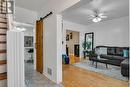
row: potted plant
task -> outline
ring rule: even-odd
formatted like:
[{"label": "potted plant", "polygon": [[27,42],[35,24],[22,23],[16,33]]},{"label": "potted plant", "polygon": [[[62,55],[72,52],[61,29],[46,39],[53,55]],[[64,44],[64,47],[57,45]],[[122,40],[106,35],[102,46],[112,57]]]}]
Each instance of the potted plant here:
[{"label": "potted plant", "polygon": [[88,51],[91,47],[91,45],[92,43],[88,41],[86,42],[84,41],[82,45],[82,46],[86,52],[86,48]]},{"label": "potted plant", "polygon": [[83,49],[84,48],[83,52],[84,56],[85,59],[86,53],[91,47],[91,45],[92,43],[88,41],[86,42],[85,40],[82,45]]},{"label": "potted plant", "polygon": [[84,48],[83,53],[85,59],[86,56],[86,44],[85,40],[82,44],[83,50]]}]

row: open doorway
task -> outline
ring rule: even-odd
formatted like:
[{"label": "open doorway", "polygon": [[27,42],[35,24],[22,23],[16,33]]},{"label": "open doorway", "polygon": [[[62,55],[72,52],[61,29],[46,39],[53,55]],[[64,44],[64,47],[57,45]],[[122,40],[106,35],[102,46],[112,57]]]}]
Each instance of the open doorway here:
[{"label": "open doorway", "polygon": [[79,36],[79,32],[70,30],[66,30],[66,53],[69,58],[69,64],[73,64],[74,63],[79,62],[80,58],[79,59],[80,55],[80,46],[79,41],[80,43]]},{"label": "open doorway", "polygon": [[[128,38],[128,36],[125,37],[123,36],[123,31],[121,35],[119,32],[113,33],[113,31],[116,31],[114,27],[125,26],[129,26],[125,23],[128,23],[128,16],[123,16],[125,17],[119,18],[120,14],[117,14],[117,13],[119,9],[114,8],[116,9],[115,10],[116,17],[110,14],[105,13],[99,8],[104,8],[103,4],[106,4],[106,6],[111,3],[112,4],[116,4],[113,6],[119,5],[116,1],[112,1],[108,2],[101,0],[92,0],[88,3],[87,0],[81,0],[80,2],[64,11],[62,14],[63,14],[63,26],[64,24],[63,32],[67,29],[78,30],[80,33],[80,50],[82,55],[80,55],[83,59],[83,61],[71,65],[67,65],[63,66],[63,83],[68,85],[69,81],[67,80],[71,79],[70,82],[73,78],[74,85],[73,83],[73,87],[79,85],[75,83],[79,83],[81,87],[86,87],[89,85],[86,83],[89,83],[88,78],[91,77],[90,80],[93,78],[93,74],[99,78],[94,77],[94,79],[98,79],[93,82],[99,84],[101,79],[99,79],[100,75],[103,75],[103,79],[108,79],[106,78],[111,77],[111,80],[107,82],[112,82],[117,80],[117,84],[112,84],[112,86],[115,85],[120,84],[119,80],[124,83],[126,81],[128,81],[128,72],[123,70],[121,64],[125,61],[129,62],[126,59],[118,60],[124,57],[120,55],[118,55],[118,59],[116,59],[117,55],[116,53],[118,53],[117,49],[125,49],[121,47],[123,46],[127,48],[127,52],[129,51],[128,48],[128,43],[127,46],[124,42],[122,45],[122,41]],[[67,44],[69,40],[70,35],[66,35],[68,41],[66,41],[66,54],[68,55],[68,59],[70,59],[70,64],[71,62],[71,61],[74,56],[70,49],[69,45]],[[119,1],[119,3],[121,3],[119,7],[123,10],[123,6],[124,7],[128,8],[128,3],[127,5],[123,2]],[[125,29],[128,30],[128,27],[126,29],[126,27],[120,30],[121,31]],[[124,31],[124,35],[129,35],[127,34],[129,33],[125,32]],[[114,52],[109,53],[112,48]],[[111,85],[111,84],[107,84],[105,83],[102,85],[106,84],[106,86]],[[85,81],[85,76],[89,76]],[[122,25],[120,24],[124,23],[127,25]],[[121,51],[119,52],[123,54],[123,50]],[[122,74],[125,72],[126,76]],[[108,13],[111,13],[111,11],[108,11]],[[77,80],[77,76],[78,78],[80,80]],[[110,57],[112,54],[112,60],[111,57]],[[83,77],[83,73],[85,73],[84,75]],[[72,85],[72,81],[70,84]],[[65,53],[65,51],[62,52]],[[108,19],[113,19],[111,20]],[[109,27],[111,26],[112,28]],[[71,56],[69,55],[72,54]],[[121,61],[119,62],[116,61]],[[68,74],[67,72],[68,69]],[[81,78],[84,77],[83,79]],[[93,86],[94,87],[97,85]]]},{"label": "open doorway", "polygon": [[28,29],[30,28],[26,28],[26,30],[24,32],[24,51],[25,65],[25,81],[26,79],[26,75],[29,75],[27,74],[31,72],[34,71],[34,59],[35,57],[34,54],[35,56],[34,51],[34,35],[33,28]]}]

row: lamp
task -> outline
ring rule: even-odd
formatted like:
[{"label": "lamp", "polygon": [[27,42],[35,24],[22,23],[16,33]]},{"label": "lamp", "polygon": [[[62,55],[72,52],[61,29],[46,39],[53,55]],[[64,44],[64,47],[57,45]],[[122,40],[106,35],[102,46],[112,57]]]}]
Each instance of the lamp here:
[{"label": "lamp", "polygon": [[100,17],[95,17],[92,21],[96,23],[102,20]]}]

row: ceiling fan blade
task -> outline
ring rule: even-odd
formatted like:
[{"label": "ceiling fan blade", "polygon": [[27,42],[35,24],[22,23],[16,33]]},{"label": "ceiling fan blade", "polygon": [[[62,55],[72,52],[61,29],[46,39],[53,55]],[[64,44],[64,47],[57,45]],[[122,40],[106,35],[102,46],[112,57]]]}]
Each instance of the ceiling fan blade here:
[{"label": "ceiling fan blade", "polygon": [[93,18],[88,18],[88,20],[87,18],[88,22],[92,22]]},{"label": "ceiling fan blade", "polygon": [[103,16],[105,14],[103,13],[99,13],[98,16]]},{"label": "ceiling fan blade", "polygon": [[107,18],[107,16],[100,16],[100,18]]},{"label": "ceiling fan blade", "polygon": [[96,16],[94,15],[90,15],[90,17],[94,18]]}]

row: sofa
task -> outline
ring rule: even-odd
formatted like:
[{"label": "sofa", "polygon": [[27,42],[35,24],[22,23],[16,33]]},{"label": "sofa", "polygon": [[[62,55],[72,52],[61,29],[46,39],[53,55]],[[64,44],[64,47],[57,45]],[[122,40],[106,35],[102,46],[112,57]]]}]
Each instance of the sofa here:
[{"label": "sofa", "polygon": [[[120,66],[122,61],[126,59],[128,59],[129,55],[128,53],[127,56],[124,56],[124,52],[123,54],[124,50],[128,50],[127,52],[129,53],[129,48],[127,47],[119,47],[105,46],[96,46],[94,50],[93,54],[90,54],[95,56],[95,53],[97,56],[96,51],[96,49],[100,50],[100,58],[108,59],[107,63],[112,65],[119,66]],[[92,59],[90,58],[89,58],[90,60]]]},{"label": "sofa", "polygon": [[[96,59],[98,55],[100,55],[100,59],[101,58],[107,59],[107,61],[104,61],[108,64],[109,64],[117,66],[121,66],[121,73],[123,76],[127,76],[128,78],[129,74],[129,61],[128,63],[129,59],[129,47],[119,47],[105,46],[97,46],[93,49],[95,50],[90,51],[89,54],[89,60],[92,61],[93,61],[93,60],[96,56]],[[98,52],[99,54],[96,53],[97,49],[99,49],[97,50],[101,52]]]}]

